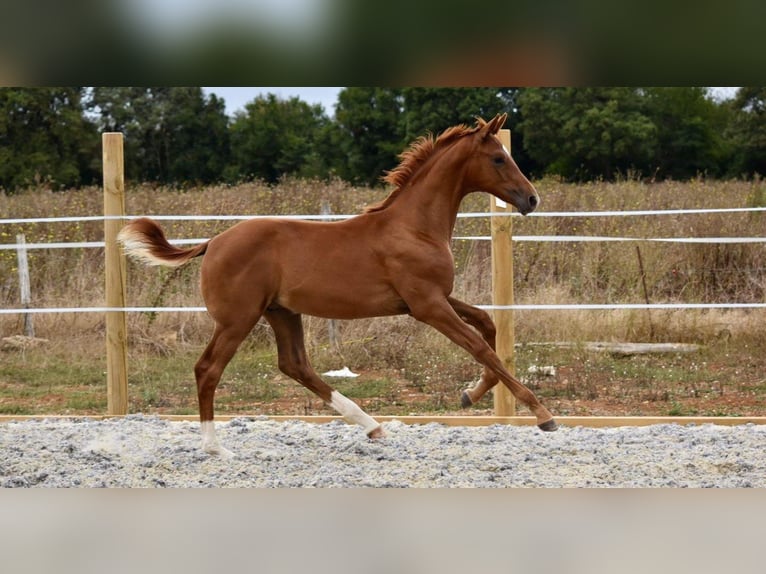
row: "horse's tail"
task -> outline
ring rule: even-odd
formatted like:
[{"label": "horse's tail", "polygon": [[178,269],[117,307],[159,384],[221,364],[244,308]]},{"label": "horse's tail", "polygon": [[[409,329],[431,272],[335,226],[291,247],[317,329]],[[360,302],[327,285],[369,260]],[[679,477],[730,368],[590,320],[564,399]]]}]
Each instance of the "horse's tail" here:
[{"label": "horse's tail", "polygon": [[148,218],[139,218],[128,223],[118,234],[118,239],[127,254],[150,265],[161,265],[175,267],[181,266],[193,258],[204,254],[207,249],[208,242],[186,249],[182,249],[175,247],[168,242],[162,229],[156,222]]}]

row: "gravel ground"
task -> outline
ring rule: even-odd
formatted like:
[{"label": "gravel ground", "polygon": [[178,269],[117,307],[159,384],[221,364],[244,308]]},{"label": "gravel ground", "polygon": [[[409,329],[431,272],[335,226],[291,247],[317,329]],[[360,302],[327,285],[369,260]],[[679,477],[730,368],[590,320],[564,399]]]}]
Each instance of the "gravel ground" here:
[{"label": "gravel ground", "polygon": [[217,424],[219,439],[238,456],[228,461],[200,452],[199,423],[166,421],[156,417],[133,415],[124,418],[100,420],[70,419],[11,422],[0,425],[0,486],[7,487],[766,487],[766,426],[665,425],[607,428],[563,427],[556,433],[543,433],[535,428],[495,425],[484,427],[451,427],[438,424],[406,425],[396,421],[383,424],[388,437],[381,441],[369,441],[358,427],[338,421],[322,425],[299,422],[277,422],[262,418],[239,418]]}]

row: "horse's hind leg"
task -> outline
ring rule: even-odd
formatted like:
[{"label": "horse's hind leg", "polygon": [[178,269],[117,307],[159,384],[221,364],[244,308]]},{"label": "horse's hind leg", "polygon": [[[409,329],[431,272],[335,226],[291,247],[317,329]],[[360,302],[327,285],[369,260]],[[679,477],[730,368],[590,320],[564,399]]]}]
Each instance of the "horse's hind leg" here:
[{"label": "horse's hind leg", "polygon": [[[489,314],[482,310],[448,296],[448,302],[462,320],[476,329],[491,348],[496,350],[496,328]],[[497,375],[485,365],[480,381],[472,388],[464,390],[461,396],[461,407],[466,408],[476,403],[491,389],[499,382]]]},{"label": "horse's hind leg", "polygon": [[278,349],[278,366],[281,371],[313,392],[334,409],[348,422],[362,426],[368,437],[375,439],[383,436],[382,429],[377,421],[368,415],[355,403],[325,383],[314,370],[310,364],[305,350],[304,337],[301,315],[292,312],[286,309],[272,309],[265,312],[265,317],[272,327],[274,331]]},{"label": "horse's hind leg", "polygon": [[256,316],[246,320],[242,319],[230,324],[216,323],[215,331],[211,340],[195,366],[195,375],[198,392],[202,439],[202,449],[207,453],[229,457],[234,454],[220,445],[216,436],[214,424],[214,393],[225,368],[233,357],[241,343],[260,317]]}]

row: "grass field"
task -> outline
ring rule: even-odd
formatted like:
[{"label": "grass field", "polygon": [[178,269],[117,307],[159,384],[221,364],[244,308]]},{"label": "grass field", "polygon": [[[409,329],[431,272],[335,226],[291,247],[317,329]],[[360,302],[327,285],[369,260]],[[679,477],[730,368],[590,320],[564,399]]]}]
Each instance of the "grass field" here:
[{"label": "grass field", "polygon": [[[517,371],[557,414],[600,415],[640,414],[757,415],[766,412],[764,311],[621,311],[516,311],[516,342],[573,341],[692,342],[704,346],[698,354],[622,358],[577,348],[521,347],[517,356]],[[766,246],[759,244],[574,243],[521,242],[514,245],[515,289],[517,303],[766,302]],[[479,376],[480,371],[462,351],[407,317],[338,322],[339,346],[329,346],[326,321],[306,317],[307,344],[318,372],[348,366],[361,377],[335,383],[345,393],[379,414],[441,413],[457,411],[460,390]],[[102,315],[35,315],[36,335],[50,341],[39,349],[0,351],[0,414],[92,414],[106,412]],[[197,412],[192,367],[212,330],[205,313],[129,314],[131,412],[187,414]],[[273,188],[258,183],[180,191],[140,185],[127,190],[127,211],[132,214],[261,214],[318,213],[324,202],[335,213],[352,214],[386,194],[382,189],[355,188],[344,184],[288,180]],[[547,180],[535,182],[542,198],[541,211],[579,211],[766,206],[766,184],[760,181],[621,182],[575,185]],[[277,372],[274,348],[268,327],[260,323],[227,370],[217,394],[217,408],[221,413],[308,414],[325,411],[319,400]],[[766,236],[766,215],[747,213],[603,218],[514,218],[515,235],[596,235],[629,237]],[[29,251],[33,307],[103,305],[103,252],[99,249]],[[199,263],[175,270],[148,268],[129,263],[128,304],[140,306],[201,306],[197,284]],[[103,204],[100,188],[58,193],[36,190],[0,198],[2,218],[100,214]],[[487,241],[455,241],[453,247],[456,264],[455,295],[474,304],[491,303],[490,247]],[[27,242],[100,240],[104,234],[100,222],[0,225],[0,243],[14,243],[16,234],[24,232]],[[15,252],[0,250],[0,305],[6,308],[19,306]],[[169,237],[208,237],[228,227],[231,222],[166,222]],[[488,219],[459,219],[455,235],[489,235]],[[1,315],[0,337],[22,333],[21,316]],[[464,202],[464,211],[486,211],[489,199],[476,193]],[[539,378],[525,373],[530,365],[555,365],[557,376]],[[487,398],[473,410],[485,414],[492,404]]]}]

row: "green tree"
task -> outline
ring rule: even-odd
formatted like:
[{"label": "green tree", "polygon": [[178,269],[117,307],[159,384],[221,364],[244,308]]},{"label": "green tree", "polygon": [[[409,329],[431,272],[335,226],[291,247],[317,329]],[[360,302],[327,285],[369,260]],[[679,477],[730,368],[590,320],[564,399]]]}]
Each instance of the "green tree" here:
[{"label": "green tree", "polygon": [[[489,118],[498,113],[509,112],[510,118],[506,126],[513,130],[515,121],[515,100],[520,90],[508,88],[431,88],[413,87],[401,88],[350,87],[340,91],[335,118],[338,132],[335,137],[341,151],[342,162],[335,164],[336,173],[348,180],[369,185],[378,184],[383,173],[397,165],[399,153],[416,138],[430,132],[435,135],[455,124],[473,124],[477,116]],[[514,142],[514,154],[517,160],[523,156],[519,139]]]},{"label": "green tree", "polygon": [[206,97],[200,87],[100,87],[93,90],[90,105],[99,118],[99,126],[104,131],[120,131],[125,133],[125,160],[127,177],[139,181],[156,181],[164,183],[209,183],[220,180],[230,157],[228,123],[223,100],[213,95]]},{"label": "green tree", "polygon": [[733,176],[757,174],[766,175],[766,87],[742,87],[738,91],[731,105],[733,116],[727,136],[736,148],[736,156],[730,171]]},{"label": "green tree", "polygon": [[709,97],[708,88],[698,87],[655,87],[645,89],[647,114],[656,127],[657,151],[654,165],[658,176],[662,178],[688,179],[702,173],[712,176],[720,175],[723,162],[727,155],[723,134],[725,128],[726,116],[721,111],[721,107]]},{"label": "green tree", "polygon": [[477,116],[489,119],[497,114],[509,111],[509,103],[513,98],[513,91],[496,88],[430,88],[410,87],[402,90],[404,112],[403,116],[405,140],[409,141],[428,132],[436,134],[453,125],[462,124],[472,125]]},{"label": "green tree", "polygon": [[94,125],[84,116],[83,97],[85,92],[84,88],[0,88],[0,188],[10,191],[33,184],[41,184],[57,189],[94,183],[98,178],[99,170],[98,135]]},{"label": "green tree", "polygon": [[232,180],[255,177],[273,183],[286,174],[311,177],[327,175],[329,168],[321,152],[331,137],[327,127],[329,122],[320,105],[310,105],[296,97],[284,101],[272,93],[257,98],[245,106],[245,110],[236,114],[230,127],[232,156],[232,164],[227,170],[227,179]]},{"label": "green tree", "polygon": [[378,184],[385,171],[394,168],[398,162],[397,157],[406,143],[402,120],[404,111],[402,94],[400,89],[370,87],[349,87],[342,90],[339,94],[335,115],[338,132],[336,138],[340,146],[341,161],[335,165],[335,171],[342,178],[352,182],[370,185]]},{"label": "green tree", "polygon": [[174,182],[212,183],[220,180],[230,159],[229,122],[225,112],[225,101],[212,94],[205,98],[200,88],[175,88],[168,95],[171,107],[176,111],[167,118],[168,150],[167,164],[168,178]]},{"label": "green tree", "polygon": [[621,173],[633,171],[645,172],[649,170],[656,152],[657,128],[645,112],[640,90],[633,88],[531,88],[521,92],[518,99],[521,116],[520,126],[526,151],[534,162],[537,170],[579,180],[603,177],[610,179]]}]

